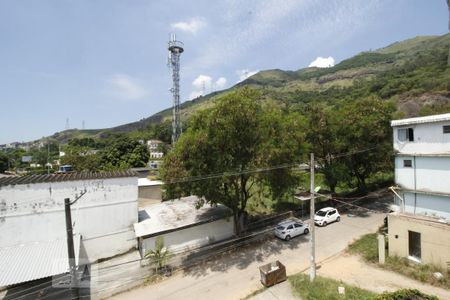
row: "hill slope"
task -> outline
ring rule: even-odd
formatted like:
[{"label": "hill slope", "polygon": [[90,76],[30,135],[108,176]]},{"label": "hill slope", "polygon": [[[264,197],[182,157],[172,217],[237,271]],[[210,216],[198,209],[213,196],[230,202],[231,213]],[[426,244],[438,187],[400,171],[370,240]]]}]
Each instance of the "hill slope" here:
[{"label": "hill slope", "polygon": [[[210,106],[217,97],[233,89],[245,86],[250,86],[261,90],[264,98],[281,102],[288,109],[300,109],[312,102],[323,102],[329,105],[334,105],[340,101],[351,101],[356,98],[363,97],[373,94],[384,99],[396,102],[400,115],[407,116],[444,112],[450,111],[450,69],[448,65],[449,55],[450,33],[442,36],[422,36],[395,43],[383,48],[373,51],[363,52],[343,61],[331,68],[306,68],[295,71],[285,71],[277,69],[262,71],[244,80],[228,90],[217,92],[181,104],[182,119],[186,120],[196,111],[205,107]],[[170,121],[171,115],[171,109],[169,108],[139,121],[107,129],[91,130],[71,130],[61,132],[47,138],[64,142],[73,137],[101,137],[116,133],[139,133],[151,125]]]}]

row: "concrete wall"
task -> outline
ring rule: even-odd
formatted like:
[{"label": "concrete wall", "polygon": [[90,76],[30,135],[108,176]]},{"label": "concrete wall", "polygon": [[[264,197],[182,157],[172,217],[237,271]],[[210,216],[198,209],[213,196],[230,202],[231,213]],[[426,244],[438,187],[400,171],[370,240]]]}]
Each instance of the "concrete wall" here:
[{"label": "concrete wall", "polygon": [[[166,247],[171,251],[183,251],[197,248],[232,237],[234,234],[234,224],[232,218],[225,218],[215,221],[168,233],[162,235]],[[157,236],[148,238],[143,239],[140,247],[141,255],[144,255],[149,250],[154,249]]]},{"label": "concrete wall", "polygon": [[[407,156],[397,155],[395,159],[395,179],[396,183],[404,188],[413,190],[415,189],[419,190],[443,193],[450,193],[450,157],[439,157]],[[404,167],[404,160],[412,160],[412,167]]]},{"label": "concrete wall", "polygon": [[161,201],[162,199],[162,194],[161,185],[151,185],[147,186],[139,186],[138,191],[138,196],[140,200],[157,200]]},{"label": "concrete wall", "polygon": [[[438,122],[434,123],[417,124],[395,127],[393,128],[394,138],[394,149],[399,152],[406,153],[415,153],[428,154],[450,152],[450,134],[443,134],[443,125],[450,125],[450,122]],[[402,128],[414,128],[414,141],[398,141],[398,129]]]},{"label": "concrete wall", "polygon": [[441,267],[445,269],[447,268],[447,264],[450,260],[450,225],[446,224],[443,224],[418,218],[413,218],[408,216],[391,214],[388,216],[389,232],[389,255],[396,255],[402,257],[409,257],[408,235],[408,231],[413,231],[421,233],[421,250],[422,262],[428,264],[433,264]]},{"label": "concrete wall", "polygon": [[137,195],[137,178],[129,177],[94,180],[71,181],[9,186],[0,187],[0,247],[12,246],[37,241],[48,241],[57,239],[66,238],[64,206],[64,197],[73,199],[86,188],[87,192],[76,204],[72,205],[72,219],[74,223],[74,233],[81,235],[88,259],[91,261],[116,255],[127,251],[137,245],[134,237],[133,224],[138,221]]},{"label": "concrete wall", "polygon": [[[417,193],[407,192],[402,192],[401,195],[405,201],[405,205],[404,208],[406,213],[424,215],[438,217],[450,220],[450,197]],[[396,204],[400,205],[400,200],[396,197]]]}]

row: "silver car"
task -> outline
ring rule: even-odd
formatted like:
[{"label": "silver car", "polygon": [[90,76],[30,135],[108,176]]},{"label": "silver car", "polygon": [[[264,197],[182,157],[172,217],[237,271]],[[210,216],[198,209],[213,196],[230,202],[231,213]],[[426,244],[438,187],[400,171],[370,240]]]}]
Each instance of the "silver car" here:
[{"label": "silver car", "polygon": [[288,241],[292,238],[299,235],[304,234],[308,234],[309,232],[309,224],[304,223],[300,220],[288,220],[278,224],[275,228],[274,232],[277,237],[284,240]]}]

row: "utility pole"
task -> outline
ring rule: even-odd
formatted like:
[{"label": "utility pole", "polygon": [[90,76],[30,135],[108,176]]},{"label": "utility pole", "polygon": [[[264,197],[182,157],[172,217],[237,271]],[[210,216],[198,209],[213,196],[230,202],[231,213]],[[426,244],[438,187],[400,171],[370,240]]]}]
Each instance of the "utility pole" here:
[{"label": "utility pole", "polygon": [[310,211],[310,221],[311,225],[310,230],[310,243],[311,247],[310,260],[310,281],[313,282],[316,276],[315,252],[315,224],[314,220],[315,208],[315,186],[314,182],[315,170],[314,153],[311,153],[310,156]]},{"label": "utility pole", "polygon": [[78,279],[76,272],[76,264],[74,247],[73,236],[73,225],[71,217],[71,205],[80,199],[86,192],[86,190],[77,196],[75,200],[71,202],[69,197],[64,199],[65,209],[65,215],[67,238],[67,242],[68,256],[70,272],[70,284],[69,288],[72,300],[75,299],[79,299]]}]

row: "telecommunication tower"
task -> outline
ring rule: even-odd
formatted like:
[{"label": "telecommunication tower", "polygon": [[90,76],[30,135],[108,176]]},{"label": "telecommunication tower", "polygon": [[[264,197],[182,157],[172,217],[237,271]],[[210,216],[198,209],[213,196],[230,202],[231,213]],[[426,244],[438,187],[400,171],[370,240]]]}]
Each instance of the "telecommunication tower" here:
[{"label": "telecommunication tower", "polygon": [[180,116],[180,89],[179,82],[180,78],[179,74],[180,68],[180,54],[184,51],[182,42],[176,40],[175,34],[171,34],[170,40],[168,44],[169,55],[168,60],[168,65],[172,70],[172,77],[173,85],[170,90],[173,96],[173,108],[172,131],[172,144],[175,144],[182,132],[182,128]]}]

